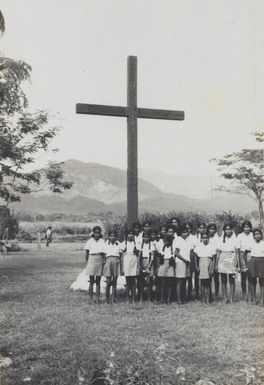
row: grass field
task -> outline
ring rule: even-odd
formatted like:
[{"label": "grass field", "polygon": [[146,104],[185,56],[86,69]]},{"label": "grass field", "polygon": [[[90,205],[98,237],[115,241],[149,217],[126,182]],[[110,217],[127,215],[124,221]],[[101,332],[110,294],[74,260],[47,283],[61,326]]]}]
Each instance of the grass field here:
[{"label": "grass field", "polygon": [[231,305],[217,303],[207,306],[193,302],[184,306],[147,304],[125,305],[123,293],[119,293],[119,302],[114,305],[89,305],[87,293],[70,291],[69,286],[84,266],[83,252],[64,252],[48,253],[47,252],[8,255],[5,261],[1,260],[1,285],[1,355],[12,359],[12,365],[2,370],[1,384],[8,385],[30,384],[79,385],[92,383],[91,379],[103,372],[109,384],[125,385],[130,384],[194,384],[203,379],[209,380],[216,384],[261,384],[264,379],[261,367],[263,359],[264,309],[241,301]]}]

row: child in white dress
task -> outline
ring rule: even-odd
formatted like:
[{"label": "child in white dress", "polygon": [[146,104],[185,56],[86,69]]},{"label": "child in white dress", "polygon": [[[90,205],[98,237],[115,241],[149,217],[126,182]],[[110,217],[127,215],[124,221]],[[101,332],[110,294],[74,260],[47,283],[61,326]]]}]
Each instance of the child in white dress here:
[{"label": "child in white dress", "polygon": [[110,288],[112,285],[112,302],[116,301],[115,300],[116,292],[117,279],[120,274],[120,263],[121,251],[119,242],[117,240],[117,235],[115,231],[110,231],[108,241],[105,242],[105,251],[104,249],[106,259],[104,267],[103,274],[107,278],[106,291],[106,300],[108,304],[110,300]]},{"label": "child in white dress", "polygon": [[99,303],[100,293],[100,283],[103,270],[105,246],[105,242],[102,238],[102,231],[100,226],[95,226],[93,229],[93,233],[91,238],[87,242],[85,246],[86,255],[85,257],[87,265],[85,274],[90,277],[89,293],[90,301],[94,300],[93,299],[93,287],[96,282],[96,303]]},{"label": "child in white dress", "polygon": [[212,277],[214,269],[214,255],[217,253],[214,247],[209,241],[209,237],[206,233],[202,235],[202,243],[198,244],[195,249],[195,253],[197,254],[199,261],[199,268],[197,265],[197,269],[199,272],[200,280],[201,284],[201,288],[202,302],[209,305],[210,283],[210,278]]},{"label": "child in white dress", "polygon": [[[254,239],[253,240],[252,226],[251,222],[247,220],[243,222],[241,226],[242,232],[238,234],[237,239],[237,249],[239,264],[241,275],[241,280],[242,298],[243,300],[247,299],[247,280],[248,262],[247,258],[248,254],[244,251],[248,250],[250,245]],[[250,293],[250,278],[248,281],[248,286],[249,286],[248,290]]]},{"label": "child in white dress", "polygon": [[[149,232],[144,232],[143,234],[143,238],[139,253],[140,273],[138,277],[139,285],[138,284],[139,290],[139,299],[142,303],[144,289],[146,285],[147,287],[148,301],[150,301],[151,294],[150,287],[150,278],[151,278],[151,287],[152,287],[153,277],[153,268],[152,268],[154,257],[154,252],[155,250],[154,245],[151,241]],[[152,272],[152,278],[150,275],[151,270]]]},{"label": "child in white dress", "polygon": [[128,304],[131,298],[132,303],[136,302],[135,301],[136,293],[136,277],[138,276],[139,272],[138,250],[136,246],[133,229],[129,229],[126,235],[126,239],[121,245],[121,249],[123,253],[122,258],[123,264],[122,262],[123,270],[126,280],[126,297]]},{"label": "child in white dress", "polygon": [[230,302],[234,302],[235,288],[235,275],[237,271],[238,264],[236,252],[236,248],[237,242],[236,237],[233,231],[233,228],[231,224],[225,224],[223,228],[223,234],[219,242],[217,249],[217,255],[216,266],[215,270],[221,274],[221,279],[223,298],[226,304],[228,302],[227,293],[227,278],[229,278],[230,288]]},{"label": "child in white dress", "polygon": [[259,229],[255,229],[253,232],[253,239],[250,243],[247,252],[251,252],[251,256],[248,262],[248,272],[251,282],[251,293],[254,303],[257,304],[256,297],[256,289],[257,279],[259,280],[260,292],[260,305],[264,307],[264,244],[262,231]]},{"label": "child in white dress", "polygon": [[177,240],[175,243],[175,249],[174,251],[176,259],[176,286],[177,298],[178,304],[183,304],[186,300],[185,296],[186,294],[186,278],[190,276],[190,254],[193,246],[189,238],[189,232],[186,226],[183,226],[181,230],[181,236],[177,238]]}]

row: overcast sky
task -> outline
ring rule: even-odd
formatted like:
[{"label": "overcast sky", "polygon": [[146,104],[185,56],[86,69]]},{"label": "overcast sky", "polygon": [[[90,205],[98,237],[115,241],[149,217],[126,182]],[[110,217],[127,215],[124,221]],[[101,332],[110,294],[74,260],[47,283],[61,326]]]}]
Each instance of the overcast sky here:
[{"label": "overcast sky", "polygon": [[169,173],[206,175],[210,172],[209,159],[230,152],[255,145],[251,131],[263,129],[264,125],[264,0],[53,0],[2,0],[2,9],[6,22],[6,31],[0,42],[2,52],[10,57],[24,60],[32,66],[32,82],[25,87],[32,109],[46,109],[53,115],[50,124],[62,126],[61,133],[54,143],[54,147],[60,146],[59,154],[39,157],[37,165],[41,166],[49,158],[63,160],[73,158],[88,162],[97,162],[126,169],[126,119],[122,118],[75,115],[75,103],[80,102],[119,105],[126,105],[126,59],[128,55],[138,55],[138,105],[142,107],[184,110],[186,115],[185,121],[139,120],[139,168],[160,169]]}]

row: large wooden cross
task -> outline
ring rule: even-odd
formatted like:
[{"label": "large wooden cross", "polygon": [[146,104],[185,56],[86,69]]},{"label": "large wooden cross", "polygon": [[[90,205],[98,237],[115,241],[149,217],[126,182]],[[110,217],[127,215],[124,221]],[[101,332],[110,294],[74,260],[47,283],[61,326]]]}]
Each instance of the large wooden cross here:
[{"label": "large wooden cross", "polygon": [[137,118],[161,119],[172,120],[184,120],[184,111],[165,110],[142,108],[137,108],[137,57],[133,56],[129,56],[127,59],[127,107],[90,104],[86,104],[80,103],[76,104],[76,113],[83,114],[102,115],[123,117],[127,117],[127,221],[129,226],[138,219],[138,160],[137,137]]}]

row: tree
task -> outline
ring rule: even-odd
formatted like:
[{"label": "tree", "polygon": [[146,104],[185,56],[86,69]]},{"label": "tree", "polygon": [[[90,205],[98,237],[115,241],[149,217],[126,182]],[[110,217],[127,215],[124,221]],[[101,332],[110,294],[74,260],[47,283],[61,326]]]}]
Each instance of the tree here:
[{"label": "tree", "polygon": [[[6,210],[2,205],[2,210],[0,210],[0,233],[6,232],[5,226],[11,227],[9,224],[14,222],[15,218],[8,208],[10,203],[21,199],[21,194],[39,190],[47,187],[52,191],[58,193],[62,192],[66,189],[71,188],[72,183],[63,181],[63,171],[62,167],[63,163],[50,162],[43,170],[37,171],[25,171],[26,166],[34,163],[36,158],[40,151],[48,151],[50,147],[52,139],[58,134],[58,127],[48,127],[48,121],[49,117],[46,111],[38,111],[31,113],[28,108],[28,100],[22,87],[23,82],[30,80],[31,72],[31,66],[21,60],[16,60],[1,55],[0,60],[0,196],[6,203]],[[0,10],[0,37],[5,31],[5,20]]]},{"label": "tree", "polygon": [[[257,203],[260,226],[264,226],[264,213],[263,209],[264,193],[264,147],[257,149],[244,149],[239,152],[232,153],[225,156],[221,159],[218,159],[217,162],[220,167],[221,176],[229,182],[230,187],[222,186],[216,188],[219,190],[238,194],[247,195]],[[254,132],[253,134],[257,142],[263,143],[264,139],[264,132]]]},{"label": "tree", "polygon": [[[71,188],[72,183],[63,181],[63,174],[62,163],[50,162],[47,167],[39,172],[33,171],[25,172],[25,167],[34,163],[37,154],[41,151],[48,151],[52,140],[58,133],[58,127],[47,128],[48,120],[48,116],[47,112],[39,111],[32,113],[28,111],[28,100],[23,90],[22,86],[22,82],[30,80],[31,71],[31,67],[26,63],[21,60],[17,61],[4,56],[0,58],[0,176],[0,197],[6,201],[7,206],[14,201],[19,201],[21,198],[21,194],[39,190],[47,186],[51,191],[59,193],[66,189]],[[3,34],[5,30],[5,22],[2,14],[0,11],[0,30]],[[40,184],[44,179],[45,185]]]}]

